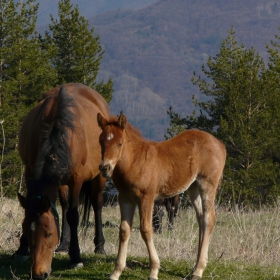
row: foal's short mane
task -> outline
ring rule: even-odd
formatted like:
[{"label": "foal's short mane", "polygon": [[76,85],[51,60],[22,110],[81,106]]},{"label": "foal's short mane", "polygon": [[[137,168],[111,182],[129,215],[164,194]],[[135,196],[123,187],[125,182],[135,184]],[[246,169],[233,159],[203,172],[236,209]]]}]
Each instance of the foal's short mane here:
[{"label": "foal's short mane", "polygon": [[[128,122],[127,121],[126,127],[127,128],[125,128],[129,136],[134,137],[139,140],[144,141],[149,141],[143,137],[141,133],[138,129]],[[119,126],[118,123],[118,117],[112,116],[111,117],[108,122],[108,125]]]},{"label": "foal's short mane", "polygon": [[74,113],[69,109],[76,106],[74,99],[69,95],[65,87],[63,85],[57,95],[49,95],[44,102],[41,109],[41,113],[45,111],[51,105],[51,113],[47,114],[53,119],[45,121],[45,128],[41,136],[41,147],[40,147],[36,163],[36,179],[60,180],[65,175],[69,173],[71,169],[71,156],[69,144],[69,130],[75,131],[75,126],[74,121],[75,117]]}]

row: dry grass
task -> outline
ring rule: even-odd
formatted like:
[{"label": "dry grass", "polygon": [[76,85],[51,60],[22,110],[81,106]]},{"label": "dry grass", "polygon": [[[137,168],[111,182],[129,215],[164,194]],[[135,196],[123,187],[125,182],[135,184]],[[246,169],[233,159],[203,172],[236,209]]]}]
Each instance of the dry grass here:
[{"label": "dry grass", "polygon": [[[228,211],[221,209],[217,209],[217,221],[210,247],[209,258],[213,260],[237,261],[265,266],[266,265],[279,264],[280,260],[280,206],[277,206],[272,209],[265,209],[256,212]],[[168,231],[166,222],[163,227],[163,234],[159,235],[154,235],[154,241],[160,258],[175,260],[183,259],[195,262],[197,249],[197,245],[198,229],[193,209],[187,210],[180,210],[175,227],[174,231]],[[21,231],[21,224],[23,217],[23,211],[16,200],[12,200],[0,197],[0,251],[11,254],[18,248]],[[109,222],[117,227],[104,227],[104,234],[106,239],[105,248],[107,254],[112,255],[117,254],[118,244],[118,226],[120,218],[118,207],[103,207],[103,223]],[[133,256],[147,257],[147,251],[141,237],[139,230],[139,218],[137,212],[134,221],[134,229],[131,236],[128,255]],[[89,228],[85,237],[81,227],[79,233],[81,252],[87,254],[93,254],[94,250],[93,241],[93,228]]]}]

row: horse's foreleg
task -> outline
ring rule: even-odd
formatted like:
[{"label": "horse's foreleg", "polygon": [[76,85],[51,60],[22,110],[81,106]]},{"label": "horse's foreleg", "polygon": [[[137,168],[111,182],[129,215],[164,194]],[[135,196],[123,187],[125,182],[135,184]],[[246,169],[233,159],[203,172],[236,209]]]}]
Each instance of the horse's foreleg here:
[{"label": "horse's foreleg", "polygon": [[152,223],[153,199],[151,195],[147,195],[142,197],[140,204],[139,210],[140,218],[140,231],[143,239],[147,247],[149,255],[150,266],[150,270],[149,279],[152,280],[157,279],[160,265],[160,263],[153,241],[152,236],[153,232]]},{"label": "horse's foreleg", "polygon": [[194,206],[196,213],[199,226],[199,245],[197,258],[197,262],[193,272],[193,279],[198,279],[194,277],[202,277],[203,271],[204,271],[208,261],[208,252],[211,234],[214,228],[215,218],[214,199],[215,201],[216,190],[214,186],[206,181],[202,183],[203,187],[200,187],[198,183],[195,182],[189,189],[189,193],[192,203]]},{"label": "horse's foreleg", "polygon": [[72,186],[69,185],[69,208],[66,215],[67,219],[70,229],[71,238],[70,239],[69,253],[70,259],[69,267],[72,268],[76,268],[83,267],[83,263],[81,258],[80,255],[80,250],[78,240],[78,233],[79,215],[78,210],[79,198],[80,190],[82,185],[82,181],[80,180],[76,180]]},{"label": "horse's foreleg", "polygon": [[68,210],[69,204],[68,205],[69,194],[69,190],[68,185],[61,185],[59,189],[59,198],[62,209],[62,230],[61,234],[59,247],[54,251],[59,252],[66,252],[68,253],[70,241],[70,228],[67,222],[66,214]]},{"label": "horse's foreleg", "polygon": [[129,200],[127,200],[120,192],[119,197],[119,202],[121,214],[121,222],[119,232],[119,247],[117,259],[113,273],[111,274],[109,279],[112,280],[118,280],[122,272],[126,265],[127,251],[128,243],[131,231],[132,223],[136,205]]},{"label": "horse's foreleg", "polygon": [[105,239],[103,234],[102,223],[102,217],[103,197],[102,192],[105,186],[106,180],[106,179],[99,174],[93,181],[93,187],[91,199],[93,208],[94,209],[95,223],[95,235],[94,239],[95,249],[95,253],[105,254],[104,246],[105,242]]},{"label": "horse's foreleg", "polygon": [[30,253],[29,255],[28,245],[28,241],[26,237],[22,234],[20,238],[20,245],[18,249],[13,256],[13,260],[17,261],[21,261],[29,259]]}]

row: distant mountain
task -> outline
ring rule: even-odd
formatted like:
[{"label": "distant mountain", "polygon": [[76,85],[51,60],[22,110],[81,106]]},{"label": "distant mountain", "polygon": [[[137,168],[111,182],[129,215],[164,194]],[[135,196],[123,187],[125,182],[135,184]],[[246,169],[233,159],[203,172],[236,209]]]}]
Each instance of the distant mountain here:
[{"label": "distant mountain", "polygon": [[[78,5],[80,14],[86,18],[89,18],[95,15],[111,10],[125,9],[136,10],[144,7],[156,2],[158,0],[140,0],[142,1],[136,0],[71,0],[71,2],[74,6]],[[58,12],[58,4],[59,0],[36,0],[39,4],[38,21],[37,25],[42,26],[46,25],[50,23],[50,13],[56,19]]]},{"label": "distant mountain", "polygon": [[[236,37],[239,43],[244,43],[246,47],[252,46],[260,52],[261,56],[267,59],[265,44],[274,39],[275,34],[279,34],[280,3],[276,1],[262,0],[234,0],[230,1],[218,0],[169,0],[153,1],[152,5],[131,10],[132,7],[124,6],[117,9],[109,9],[109,3],[117,1],[102,1],[108,4],[107,11],[90,17],[83,12],[84,2],[88,2],[87,10],[90,10],[90,2],[103,2],[101,1],[79,1],[80,14],[86,16],[91,24],[95,29],[95,33],[100,35],[100,40],[106,52],[101,63],[100,78],[112,77],[115,85],[113,100],[110,106],[113,113],[118,115],[121,110],[127,115],[129,120],[139,128],[146,137],[157,140],[162,140],[168,124],[168,118],[166,111],[170,105],[183,116],[191,113],[193,109],[191,98],[193,94],[200,96],[198,90],[190,81],[193,71],[200,72],[201,65],[206,62],[208,57],[216,55],[219,51],[221,40],[225,39],[232,25],[236,32]],[[120,2],[138,2],[142,1],[119,1]]]}]

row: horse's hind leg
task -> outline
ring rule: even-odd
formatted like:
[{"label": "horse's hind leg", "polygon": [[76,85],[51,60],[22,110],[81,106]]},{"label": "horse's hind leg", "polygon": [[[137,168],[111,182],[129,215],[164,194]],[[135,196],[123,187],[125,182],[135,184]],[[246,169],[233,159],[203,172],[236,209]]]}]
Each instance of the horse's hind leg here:
[{"label": "horse's hind leg", "polygon": [[150,266],[150,270],[149,279],[153,280],[157,279],[160,265],[160,263],[153,241],[152,236],[153,232],[152,225],[152,220],[153,200],[153,196],[149,194],[149,195],[142,196],[139,209],[140,217],[140,231],[143,239],[147,247],[149,255]]},{"label": "horse's hind leg", "polygon": [[103,196],[102,192],[105,186],[106,180],[104,177],[99,174],[98,176],[93,179],[93,184],[91,200],[94,211],[95,219],[95,235],[94,239],[95,249],[95,253],[105,254],[104,246],[105,242],[105,239],[103,234],[102,223],[102,214],[103,200]]},{"label": "horse's hind leg", "polygon": [[197,279],[201,278],[208,261],[208,252],[211,234],[214,228],[215,218],[215,213],[214,202],[216,194],[216,187],[209,182],[205,179],[201,183],[195,182],[192,184],[188,190],[189,195],[196,212],[198,222],[199,226],[199,244],[198,249],[197,262],[195,267],[193,271],[192,279]]},{"label": "horse's hind leg", "polygon": [[132,223],[136,205],[120,193],[119,194],[119,202],[121,214],[121,222],[119,232],[119,247],[117,259],[113,273],[111,274],[109,279],[112,280],[118,280],[122,272],[126,265],[127,250],[128,244],[129,239],[131,231]]},{"label": "horse's hind leg", "polygon": [[66,214],[68,210],[69,206],[68,202],[69,196],[69,189],[68,185],[61,185],[59,189],[59,198],[62,209],[62,230],[60,239],[60,243],[58,247],[55,251],[55,252],[60,253],[68,253],[70,242],[70,228],[67,222]]}]

